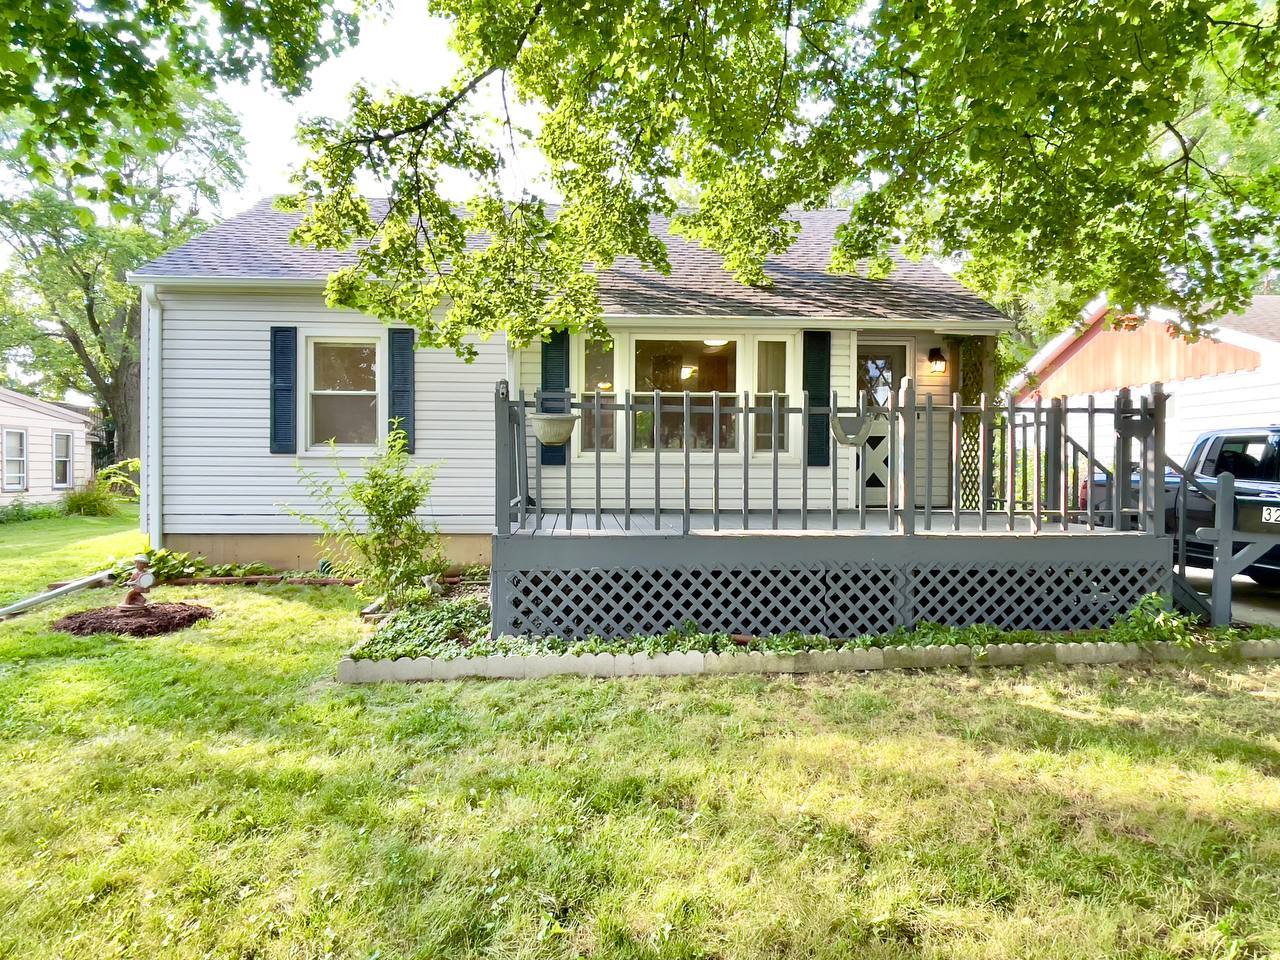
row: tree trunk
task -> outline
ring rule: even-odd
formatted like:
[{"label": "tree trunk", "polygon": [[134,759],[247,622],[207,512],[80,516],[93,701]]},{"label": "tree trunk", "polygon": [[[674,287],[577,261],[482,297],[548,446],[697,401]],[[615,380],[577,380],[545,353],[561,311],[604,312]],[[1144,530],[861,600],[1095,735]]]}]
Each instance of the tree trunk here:
[{"label": "tree trunk", "polygon": [[139,362],[131,359],[125,362],[117,371],[110,390],[104,398],[106,411],[115,424],[115,460],[139,457],[141,448],[140,430],[142,413],[140,388],[141,366]]}]

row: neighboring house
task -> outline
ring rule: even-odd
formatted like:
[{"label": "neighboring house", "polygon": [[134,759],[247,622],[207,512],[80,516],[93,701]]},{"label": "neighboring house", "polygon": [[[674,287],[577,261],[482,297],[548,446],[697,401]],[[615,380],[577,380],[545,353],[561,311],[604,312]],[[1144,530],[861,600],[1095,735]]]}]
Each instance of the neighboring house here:
[{"label": "neighboring house", "polygon": [[[1244,312],[1220,319],[1205,337],[1192,343],[1170,333],[1163,322],[1151,321],[1132,327],[1113,327],[1105,309],[1096,311],[1083,328],[1070,330],[1049,342],[1033,357],[1014,386],[1020,399],[1067,397],[1069,407],[1080,407],[1092,395],[1099,408],[1112,404],[1118,389],[1128,387],[1134,399],[1149,395],[1152,383],[1161,382],[1168,397],[1166,412],[1166,452],[1181,464],[1197,436],[1210,429],[1264,426],[1280,422],[1280,295],[1259,295]],[[1112,459],[1111,436],[1107,429],[1098,429],[1095,440],[1098,458],[1108,465]],[[1071,415],[1067,430],[1077,442],[1084,442],[1084,416]]]},{"label": "neighboring house", "polygon": [[[1011,323],[935,265],[899,258],[889,279],[873,281],[827,271],[840,212],[800,212],[798,242],[765,265],[773,286],[753,289],[734,282],[715,253],[668,234],[666,221],[655,221],[655,234],[666,238],[672,273],[664,276],[625,258],[600,276],[599,292],[615,348],[609,352],[563,332],[532,348],[513,350],[500,335],[477,344],[477,360],[467,365],[450,351],[415,349],[413,332],[324,304],[323,288],[328,274],[352,261],[352,254],[303,248],[288,243],[297,216],[275,211],[268,199],[137,270],[130,278],[144,290],[144,526],[155,542],[221,559],[263,560],[286,566],[308,565],[314,557],[314,532],[283,509],[307,506],[298,469],[330,470],[329,439],[335,439],[343,463],[356,464],[385,438],[391,419],[408,426],[415,460],[438,465],[429,512],[457,560],[487,560],[495,524],[495,383],[504,379],[531,397],[539,389],[652,397],[652,390],[777,394],[796,403],[802,392],[854,402],[859,391],[883,403],[908,375],[919,393],[945,405],[960,387],[960,350],[974,351],[967,393],[992,386],[994,338]],[[793,507],[804,471],[813,490],[830,488],[825,424],[801,452],[797,426],[785,425],[779,430],[780,500]],[[567,453],[586,478],[596,462],[595,444],[602,444],[601,482],[606,490],[622,485],[621,415],[609,414],[598,427],[587,417]],[[749,466],[772,461],[772,434],[757,417],[755,433],[722,468],[724,484],[741,483],[745,464],[753,488],[770,485],[769,470]],[[548,501],[563,484],[566,450],[544,449],[542,474]],[[872,443],[868,496],[888,485],[884,449]],[[655,436],[665,449],[682,446],[679,413],[664,415]],[[712,425],[710,413],[693,415],[692,447],[704,447]],[[952,455],[942,419],[932,441],[940,466]],[[633,439],[637,451],[654,444],[653,415]],[[947,470],[938,467],[934,504],[948,502]],[[634,485],[654,489],[652,467],[637,462]],[[660,483],[676,491],[681,478],[672,470]]]},{"label": "neighboring house", "polygon": [[92,421],[90,417],[57,404],[40,400],[0,386],[0,445],[3,457],[0,491],[0,507],[19,501],[27,503],[44,503],[56,501],[67,491],[83,485],[93,475],[89,443]]}]

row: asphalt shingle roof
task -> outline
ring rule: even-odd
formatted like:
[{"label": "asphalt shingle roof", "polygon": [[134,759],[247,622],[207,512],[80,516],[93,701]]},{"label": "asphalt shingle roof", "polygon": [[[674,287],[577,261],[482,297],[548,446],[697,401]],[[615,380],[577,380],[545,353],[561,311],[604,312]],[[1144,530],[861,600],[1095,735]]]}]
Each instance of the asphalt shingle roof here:
[{"label": "asphalt shingle roof", "polygon": [[[599,290],[605,316],[699,316],[894,319],[1005,323],[1007,318],[936,265],[894,254],[895,269],[886,280],[870,280],[827,272],[836,229],[847,215],[838,209],[793,213],[801,228],[798,239],[785,253],[767,258],[765,270],[774,286],[758,289],[738,283],[723,267],[719,254],[670,234],[667,218],[653,218],[654,234],[666,240],[672,272],[667,276],[645,268],[632,258],[622,258],[600,275]],[[138,281],[180,277],[214,280],[323,281],[330,273],[353,262],[354,251],[319,250],[289,244],[289,235],[300,217],[274,209],[270,197],[138,269],[133,275]]]},{"label": "asphalt shingle roof", "polygon": [[1245,311],[1225,317],[1218,321],[1219,326],[1280,343],[1280,295],[1257,295]]}]

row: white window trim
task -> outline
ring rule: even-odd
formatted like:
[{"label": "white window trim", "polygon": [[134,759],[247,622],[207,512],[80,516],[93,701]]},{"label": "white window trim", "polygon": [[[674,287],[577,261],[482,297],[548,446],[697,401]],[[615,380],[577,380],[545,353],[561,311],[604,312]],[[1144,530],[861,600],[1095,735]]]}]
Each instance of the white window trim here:
[{"label": "white window trim", "polygon": [[[51,461],[51,485],[53,489],[74,489],[75,481],[74,461],[75,457],[75,444],[74,433],[67,431],[52,431]],[[58,437],[67,437],[68,448],[67,463],[67,482],[61,484],[57,482],[57,466],[60,459],[57,455]]]},{"label": "white window trim", "polygon": [[[300,337],[300,360],[303,370],[303,389],[299,391],[297,423],[301,434],[298,445],[301,457],[324,457],[331,451],[329,443],[312,443],[311,402],[314,379],[314,348],[316,344],[375,345],[375,368],[376,436],[373,444],[336,444],[336,450],[345,455],[364,456],[373,455],[386,440],[388,415],[387,396],[387,336],[355,336],[336,334],[316,334]],[[328,394],[368,395],[366,391],[324,391]]]},{"label": "white window trim", "polygon": [[[798,406],[801,393],[801,332],[797,330],[774,329],[745,332],[707,327],[664,328],[649,327],[612,330],[614,342],[614,391],[618,403],[624,402],[627,390],[636,395],[634,343],[639,340],[699,340],[709,338],[721,338],[736,343],[735,392],[739,399],[744,391],[750,391],[753,405],[758,405],[757,393],[753,388],[757,381],[757,343],[761,341],[785,342],[788,347],[786,393]],[[573,335],[570,344],[571,382],[575,396],[588,398],[594,391],[586,388],[586,341],[582,335]],[[615,449],[600,451],[601,462],[622,462],[624,458],[623,443],[623,413],[619,411],[614,414]],[[585,431],[576,428],[571,442],[575,461],[595,462],[595,449],[583,449]],[[778,454],[780,463],[800,462],[798,443],[790,438],[787,444]],[[767,449],[756,450],[752,444],[752,459],[772,458],[772,452]],[[689,452],[692,458],[711,458],[712,450],[695,449]],[[632,459],[652,455],[651,447],[632,451]],[[731,448],[722,448],[722,457]],[[741,447],[735,447],[734,452],[741,454]],[[794,437],[797,429],[788,432]]]},{"label": "white window trim", "polygon": [[[0,433],[0,488],[5,492],[27,492],[30,488],[30,459],[29,436],[28,431],[24,428],[4,428]],[[16,486],[10,483],[8,477],[8,463],[10,459],[7,455],[8,438],[9,434],[20,434],[22,438],[22,482]]]}]

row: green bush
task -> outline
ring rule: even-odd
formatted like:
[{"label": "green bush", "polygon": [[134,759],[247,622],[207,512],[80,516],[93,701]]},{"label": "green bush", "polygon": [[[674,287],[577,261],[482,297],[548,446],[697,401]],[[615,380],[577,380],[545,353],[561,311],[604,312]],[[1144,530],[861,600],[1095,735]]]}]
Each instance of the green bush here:
[{"label": "green bush", "polygon": [[286,507],[290,515],[321,528],[320,552],[337,575],[362,579],[361,589],[370,599],[385,598],[388,605],[396,606],[404,595],[421,587],[424,577],[442,575],[447,567],[438,530],[422,523],[416,513],[428,501],[435,468],[415,465],[407,453],[407,437],[398,429],[390,434],[383,452],[362,462],[360,475],[354,476],[343,467],[332,447],[333,479],[300,468],[303,483],[320,509],[313,514]]},{"label": "green bush", "polygon": [[21,499],[17,499],[9,504],[0,508],[0,524],[52,518],[63,515],[63,509],[61,504],[29,504]]},{"label": "green bush", "polygon": [[64,512],[69,515],[105,517],[117,514],[119,510],[117,498],[110,488],[94,479],[81,488],[67,491],[62,498],[62,507]]},{"label": "green bush", "polygon": [[141,469],[140,458],[132,458],[119,461],[104,467],[97,472],[96,479],[97,484],[109,491],[119,499],[136,500],[140,494],[140,488],[137,478]]},{"label": "green bush", "polygon": [[1167,602],[1161,595],[1153,593],[1143,597],[1135,607],[1116,621],[1110,629],[1108,639],[1116,642],[1146,644],[1163,641],[1176,643],[1183,646],[1193,646],[1197,641],[1197,619],[1168,608]]}]

